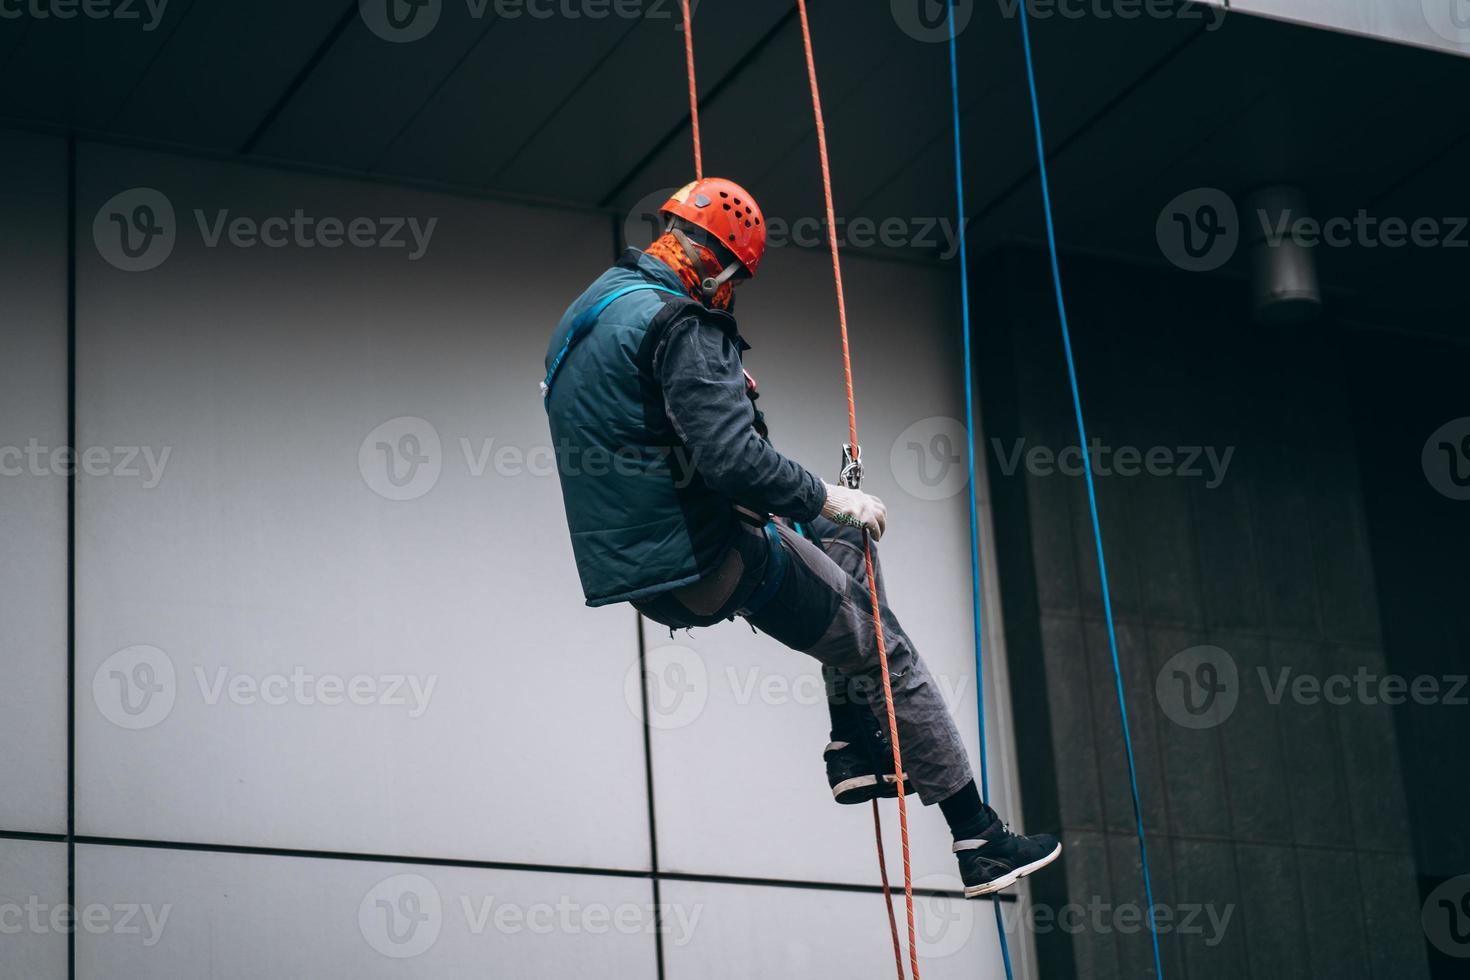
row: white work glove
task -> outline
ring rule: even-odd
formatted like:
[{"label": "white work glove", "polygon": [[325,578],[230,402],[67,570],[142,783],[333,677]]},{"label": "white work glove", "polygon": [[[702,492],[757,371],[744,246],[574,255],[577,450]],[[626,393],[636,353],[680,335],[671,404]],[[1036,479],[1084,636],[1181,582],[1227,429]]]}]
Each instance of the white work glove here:
[{"label": "white work glove", "polygon": [[875,541],[880,540],[886,528],[886,508],[881,499],[860,491],[826,483],[827,499],[821,512],[822,516],[839,523],[854,527],[866,528]]}]

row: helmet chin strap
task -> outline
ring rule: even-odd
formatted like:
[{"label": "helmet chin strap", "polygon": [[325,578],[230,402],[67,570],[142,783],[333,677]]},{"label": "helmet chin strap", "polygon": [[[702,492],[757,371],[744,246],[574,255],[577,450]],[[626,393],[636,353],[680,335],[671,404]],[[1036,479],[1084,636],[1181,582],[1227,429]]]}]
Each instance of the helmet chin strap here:
[{"label": "helmet chin strap", "polygon": [[[717,276],[703,278],[700,284],[700,290],[705,300],[711,300],[723,284],[740,271],[740,262],[736,261],[726,266]],[[670,230],[682,247],[696,269],[704,270],[704,261],[695,243],[679,228],[671,226]]]}]

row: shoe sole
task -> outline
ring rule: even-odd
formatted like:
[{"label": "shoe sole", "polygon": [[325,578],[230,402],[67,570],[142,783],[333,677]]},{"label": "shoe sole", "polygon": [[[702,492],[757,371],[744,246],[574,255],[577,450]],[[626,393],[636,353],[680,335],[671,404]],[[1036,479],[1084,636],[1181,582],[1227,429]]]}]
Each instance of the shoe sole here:
[{"label": "shoe sole", "polygon": [[[881,787],[875,774],[847,778],[831,788],[836,802],[843,805],[860,804],[876,798],[897,798],[896,778],[891,775],[883,775]],[[916,791],[912,781],[905,777],[905,796]]]},{"label": "shoe sole", "polygon": [[861,804],[878,796],[877,777],[871,774],[862,776],[852,777],[842,781],[832,787],[833,797],[837,803],[845,805]]},{"label": "shoe sole", "polygon": [[1020,879],[1048,865],[1058,858],[1063,850],[1060,841],[1054,850],[1046,856],[1012,871],[998,878],[984,884],[965,888],[964,892],[966,899],[981,897],[998,891],[1010,886]]}]

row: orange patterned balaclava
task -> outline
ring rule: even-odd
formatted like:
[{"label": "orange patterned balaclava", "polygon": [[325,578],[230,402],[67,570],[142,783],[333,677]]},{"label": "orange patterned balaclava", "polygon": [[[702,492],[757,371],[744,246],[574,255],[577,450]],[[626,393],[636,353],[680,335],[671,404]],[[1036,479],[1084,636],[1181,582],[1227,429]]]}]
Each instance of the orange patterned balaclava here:
[{"label": "orange patterned balaclava", "polygon": [[[693,298],[704,301],[700,284],[706,275],[696,268],[677,238],[671,233],[665,233],[644,250],[646,254],[658,260],[675,271],[685,288]],[[706,302],[711,309],[729,310],[733,299],[734,280],[722,283],[713,297]],[[706,247],[695,243],[695,248],[713,271],[707,275],[718,275],[719,268],[718,262]]]}]

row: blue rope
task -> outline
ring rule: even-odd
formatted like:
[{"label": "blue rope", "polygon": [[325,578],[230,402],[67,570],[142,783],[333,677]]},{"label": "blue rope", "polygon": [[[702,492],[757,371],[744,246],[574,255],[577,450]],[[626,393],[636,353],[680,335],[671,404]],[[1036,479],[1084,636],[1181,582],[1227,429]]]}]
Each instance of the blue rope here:
[{"label": "blue rope", "polygon": [[1156,977],[1163,978],[1153,896],[1134,754],[1132,745],[1095,489],[1094,477],[1085,426],[1060,272],[1042,126],[1026,7],[1022,3],[1020,16],[1024,51],[1038,159],[1050,264],[1066,359],[1078,433],[1084,461],[1087,493],[1100,576],[1100,582],[1117,697],[1121,719],[1148,911],[1148,918]]},{"label": "blue rope", "polygon": [[[949,48],[954,142],[954,155],[958,217],[959,262],[961,273],[963,360],[965,383],[966,430],[970,543],[970,556],[972,567],[972,604],[979,726],[980,780],[981,797],[989,802],[988,755],[986,746],[984,658],[982,592],[982,568],[980,562],[975,450],[974,443],[975,422],[967,248],[966,241],[966,212],[963,176],[960,105],[954,12],[954,4],[952,0],[948,7]],[[1002,903],[997,900],[992,902],[1000,948],[1007,980],[1015,980],[1002,913]]]}]

